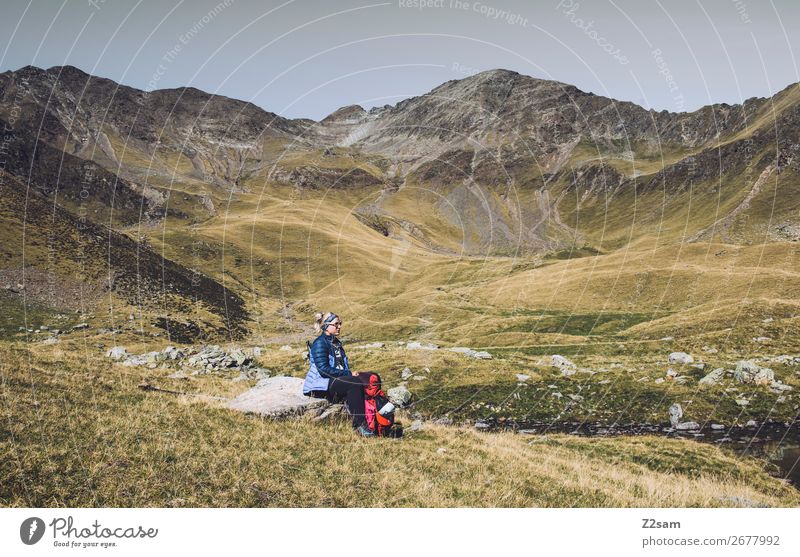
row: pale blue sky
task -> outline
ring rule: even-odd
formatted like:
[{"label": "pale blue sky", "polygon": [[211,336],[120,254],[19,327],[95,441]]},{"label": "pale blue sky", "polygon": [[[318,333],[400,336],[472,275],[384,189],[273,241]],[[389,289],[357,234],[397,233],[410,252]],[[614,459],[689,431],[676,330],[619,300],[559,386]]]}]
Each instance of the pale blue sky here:
[{"label": "pale blue sky", "polygon": [[800,80],[797,62],[800,3],[795,0],[584,0],[463,2],[459,0],[423,0],[424,8],[416,0],[370,1],[334,1],[300,0],[282,2],[242,0],[174,0],[124,2],[120,0],[5,1],[0,30],[0,72],[30,64],[43,67],[66,64],[142,89],[188,86],[249,101],[285,116],[318,119],[347,104],[382,105],[427,92],[444,81],[461,78],[477,70],[507,68],[531,76],[571,83],[584,90],[658,109],[692,110],[712,102],[738,103],[751,96],[768,96]]}]

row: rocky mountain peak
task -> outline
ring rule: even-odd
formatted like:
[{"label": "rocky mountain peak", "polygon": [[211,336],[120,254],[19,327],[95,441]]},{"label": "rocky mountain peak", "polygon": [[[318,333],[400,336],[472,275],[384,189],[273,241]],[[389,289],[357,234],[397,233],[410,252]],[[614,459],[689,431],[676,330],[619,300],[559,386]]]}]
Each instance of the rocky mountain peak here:
[{"label": "rocky mountain peak", "polygon": [[367,114],[364,108],[359,105],[349,105],[338,109],[323,119],[321,123],[325,124],[340,123],[356,123],[363,119]]}]

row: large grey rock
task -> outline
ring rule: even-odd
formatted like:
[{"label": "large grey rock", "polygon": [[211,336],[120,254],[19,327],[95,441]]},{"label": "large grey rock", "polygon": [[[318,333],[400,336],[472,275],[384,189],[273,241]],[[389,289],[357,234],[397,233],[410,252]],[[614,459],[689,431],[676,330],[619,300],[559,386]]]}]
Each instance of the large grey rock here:
[{"label": "large grey rock", "polygon": [[410,350],[436,350],[440,347],[438,345],[430,343],[423,343],[415,341],[406,343],[406,348]]},{"label": "large grey rock", "polygon": [[775,380],[774,373],[772,369],[760,366],[752,361],[743,360],[736,363],[734,374],[734,378],[741,383],[763,385],[769,385]]},{"label": "large grey rock", "polygon": [[146,354],[140,355],[132,355],[121,361],[121,365],[130,367],[137,366],[145,366],[151,363],[155,363],[150,360]]},{"label": "large grey rock", "polygon": [[477,359],[492,359],[492,355],[486,351],[477,351],[473,349],[466,347],[452,347],[447,350],[458,353]]},{"label": "large grey rock", "polygon": [[725,375],[725,370],[722,368],[715,369],[699,380],[699,384],[708,386],[715,385],[719,384],[723,379]]},{"label": "large grey rock", "polygon": [[671,364],[690,364],[694,362],[693,358],[690,354],[683,352],[671,352],[668,357],[668,362]]},{"label": "large grey rock", "polygon": [[241,348],[236,348],[229,353],[230,358],[231,358],[237,367],[242,365],[250,360],[246,353]]},{"label": "large grey rock", "polygon": [[387,396],[392,403],[399,407],[403,407],[407,405],[411,400],[412,394],[407,388],[402,386],[398,386],[390,389],[386,392]]},{"label": "large grey rock", "polygon": [[792,391],[792,387],[783,383],[780,381],[775,380],[770,384],[770,388],[771,392],[778,394],[788,391]]},{"label": "large grey rock", "polygon": [[577,371],[577,366],[572,362],[566,358],[560,355],[552,355],[551,360],[552,366],[558,368],[564,376],[574,375]]},{"label": "large grey rock", "polygon": [[674,426],[676,430],[683,431],[689,431],[696,430],[700,429],[700,425],[697,422],[691,421],[687,422],[681,422],[675,425]]},{"label": "large grey rock", "polygon": [[671,426],[673,427],[677,427],[683,415],[683,410],[680,404],[674,402],[669,408],[668,412]]},{"label": "large grey rock", "polygon": [[402,370],[401,374],[401,378],[402,380],[406,380],[410,379],[413,375],[413,373],[410,368],[406,367]]},{"label": "large grey rock", "polygon": [[116,346],[109,349],[106,353],[106,357],[110,358],[113,360],[118,361],[123,360],[129,356],[128,352],[124,346]]},{"label": "large grey rock", "polygon": [[291,377],[274,377],[261,380],[256,386],[231,400],[226,406],[232,409],[277,418],[304,414],[310,410],[328,406],[329,404],[326,400],[303,396],[302,391],[303,379]]}]

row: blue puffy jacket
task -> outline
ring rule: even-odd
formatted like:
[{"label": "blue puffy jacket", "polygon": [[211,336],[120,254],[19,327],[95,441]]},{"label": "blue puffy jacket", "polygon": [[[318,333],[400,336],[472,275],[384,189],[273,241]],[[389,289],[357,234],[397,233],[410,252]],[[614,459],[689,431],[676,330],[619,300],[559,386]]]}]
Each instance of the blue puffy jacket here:
[{"label": "blue puffy jacket", "polygon": [[344,369],[336,369],[334,366],[334,351],[332,343],[334,336],[322,334],[311,344],[309,355],[310,367],[303,385],[303,394],[308,395],[312,390],[323,391],[328,391],[329,380],[335,377],[352,375],[350,371],[348,359],[342,345],[341,349],[344,365]]}]

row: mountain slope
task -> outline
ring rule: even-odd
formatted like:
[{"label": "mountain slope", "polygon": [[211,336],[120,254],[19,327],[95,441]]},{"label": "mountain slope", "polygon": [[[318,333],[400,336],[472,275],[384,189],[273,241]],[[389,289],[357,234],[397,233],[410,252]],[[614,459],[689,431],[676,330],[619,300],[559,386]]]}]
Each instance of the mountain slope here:
[{"label": "mountain slope", "polygon": [[[512,283],[512,302],[527,311],[559,300],[562,291],[551,289],[554,300],[529,295],[521,285],[534,278],[524,271],[547,261],[578,257],[592,258],[564,283],[573,295],[581,284],[595,292],[614,291],[591,277],[594,266],[640,250],[662,250],[692,242],[706,245],[784,243],[800,240],[798,165],[800,91],[795,84],[769,99],[749,99],[741,105],[712,105],[691,113],[656,112],[581,91],[571,86],[500,69],[445,83],[429,93],[381,108],[343,107],[321,121],[288,120],[244,102],[218,97],[191,88],[143,92],[68,67],[26,68],[0,75],[0,117],[9,129],[6,169],[20,179],[6,182],[19,195],[31,195],[29,188],[50,197],[39,210],[56,210],[61,217],[113,227],[121,241],[145,240],[181,267],[182,297],[191,295],[185,272],[198,269],[215,283],[208,289],[232,288],[241,299],[233,304],[259,321],[258,331],[265,335],[299,330],[292,314],[334,297],[363,315],[357,330],[367,332],[375,321],[398,334],[413,331],[490,342],[488,335],[456,332],[450,319],[458,315],[469,332],[477,315],[463,308],[480,299],[483,314],[492,314],[490,299]],[[669,284],[669,264],[623,272],[625,286]],[[221,331],[226,295],[217,293],[204,301]],[[548,285],[570,266],[546,265],[542,279]],[[631,298],[655,307],[658,293],[637,291]],[[45,238],[51,224],[44,220],[37,224]]]},{"label": "mountain slope", "polygon": [[25,279],[21,284],[43,282],[47,285],[30,302],[40,302],[58,309],[79,309],[87,312],[97,307],[107,313],[108,323],[123,327],[130,311],[143,317],[149,331],[155,322],[168,329],[170,321],[179,329],[183,325],[194,332],[195,337],[216,336],[240,337],[245,331],[248,314],[242,299],[236,294],[210,278],[163,257],[144,245],[138,244],[127,237],[84,218],[78,217],[34,191],[27,190],[17,179],[0,170],[0,235],[3,239],[0,257],[4,273]]}]

